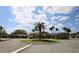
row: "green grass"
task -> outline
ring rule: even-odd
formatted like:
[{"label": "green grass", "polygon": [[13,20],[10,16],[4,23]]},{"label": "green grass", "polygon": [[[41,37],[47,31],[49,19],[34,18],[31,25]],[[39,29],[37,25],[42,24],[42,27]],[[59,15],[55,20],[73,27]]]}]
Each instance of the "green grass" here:
[{"label": "green grass", "polygon": [[58,41],[56,40],[41,40],[31,39],[28,39],[24,40],[19,40],[23,43],[32,44],[39,45],[50,44],[54,43],[58,43]]}]

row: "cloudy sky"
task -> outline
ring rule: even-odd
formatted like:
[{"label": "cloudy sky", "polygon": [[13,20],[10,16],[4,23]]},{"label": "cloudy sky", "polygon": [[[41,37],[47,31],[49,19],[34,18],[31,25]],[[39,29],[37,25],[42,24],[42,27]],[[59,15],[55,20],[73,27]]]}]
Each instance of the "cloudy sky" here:
[{"label": "cloudy sky", "polygon": [[62,29],[63,27],[67,27],[72,28],[70,29],[74,32],[79,31],[79,7],[77,6],[0,6],[0,25],[1,25],[5,28],[8,33],[9,33],[15,30],[16,29],[24,29],[28,32],[31,32],[32,28],[33,30],[34,24],[34,23],[39,22],[37,21],[44,22],[46,26],[46,31],[48,31],[48,28],[52,26],[53,25],[61,30],[58,31],[64,31]]}]

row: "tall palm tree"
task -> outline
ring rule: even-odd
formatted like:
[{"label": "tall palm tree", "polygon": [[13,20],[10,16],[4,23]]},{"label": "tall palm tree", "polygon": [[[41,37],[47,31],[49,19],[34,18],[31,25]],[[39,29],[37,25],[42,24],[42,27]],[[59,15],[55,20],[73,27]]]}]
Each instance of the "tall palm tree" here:
[{"label": "tall palm tree", "polygon": [[66,31],[64,32],[68,34],[68,39],[69,37],[69,33],[70,35],[71,29],[70,28],[64,27],[63,30]]},{"label": "tall palm tree", "polygon": [[54,30],[55,26],[50,27],[49,29],[51,32],[51,33],[50,37],[52,38],[52,32]]},{"label": "tall palm tree", "polygon": [[44,23],[42,22],[37,22],[39,23],[35,23],[35,28],[34,28],[37,32],[38,30],[39,36],[39,40],[41,40],[42,36],[42,32],[44,31],[45,27]]},{"label": "tall palm tree", "polygon": [[51,31],[51,35],[52,34],[52,30],[53,31],[55,27],[53,26],[48,29]]},{"label": "tall palm tree", "polygon": [[69,28],[67,29],[68,37],[70,35],[71,29]]}]

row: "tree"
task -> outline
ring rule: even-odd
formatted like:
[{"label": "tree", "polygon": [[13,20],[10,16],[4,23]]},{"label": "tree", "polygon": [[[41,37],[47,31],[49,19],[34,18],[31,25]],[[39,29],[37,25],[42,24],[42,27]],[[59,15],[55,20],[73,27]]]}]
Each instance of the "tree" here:
[{"label": "tree", "polygon": [[11,34],[27,34],[25,30],[18,29],[16,30]]},{"label": "tree", "polygon": [[33,38],[37,38],[38,37],[38,33],[35,33],[36,29],[34,29],[36,28],[32,29],[32,33],[33,31],[32,36]]},{"label": "tree", "polygon": [[2,24],[0,27],[0,31],[4,30],[3,29]]},{"label": "tree", "polygon": [[8,34],[4,28],[2,32],[2,37],[5,38],[9,37],[8,36]]},{"label": "tree", "polygon": [[65,32],[66,34],[67,32],[67,28],[65,26],[63,29]]},{"label": "tree", "polygon": [[68,36],[70,36],[71,29],[69,27],[67,30]]},{"label": "tree", "polygon": [[52,31],[54,30],[55,26],[51,26],[49,29],[51,32],[50,38],[51,37],[52,39]]},{"label": "tree", "polygon": [[14,37],[27,37],[27,32],[24,30],[20,29],[16,29],[15,31],[11,33],[11,36]]},{"label": "tree", "polygon": [[32,29],[32,32],[35,32],[35,29]]},{"label": "tree", "polygon": [[57,31],[60,29],[56,28],[54,29]]},{"label": "tree", "polygon": [[69,33],[70,35],[71,29],[70,28],[64,27],[63,30],[66,31],[64,32],[68,34],[68,39],[69,37]]},{"label": "tree", "polygon": [[4,29],[2,32],[2,35],[7,35],[8,34]]},{"label": "tree", "polygon": [[53,31],[55,27],[53,26],[48,29],[51,31],[51,35],[52,34],[52,30]]},{"label": "tree", "polygon": [[42,34],[43,36],[42,32],[44,31],[45,27],[44,23],[42,22],[37,22],[39,23],[35,23],[35,27],[34,30],[37,31],[38,31],[39,35],[39,40],[43,39],[42,38]]},{"label": "tree", "polygon": [[0,26],[0,40],[1,40],[3,28],[4,27]]}]

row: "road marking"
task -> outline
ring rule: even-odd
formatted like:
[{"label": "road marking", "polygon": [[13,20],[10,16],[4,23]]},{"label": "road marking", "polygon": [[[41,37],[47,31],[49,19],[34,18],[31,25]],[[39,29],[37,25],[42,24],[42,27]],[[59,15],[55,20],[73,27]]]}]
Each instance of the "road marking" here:
[{"label": "road marking", "polygon": [[30,45],[27,45],[23,47],[12,52],[10,53],[18,53],[27,48],[31,46],[32,46],[32,44],[28,44]]}]

